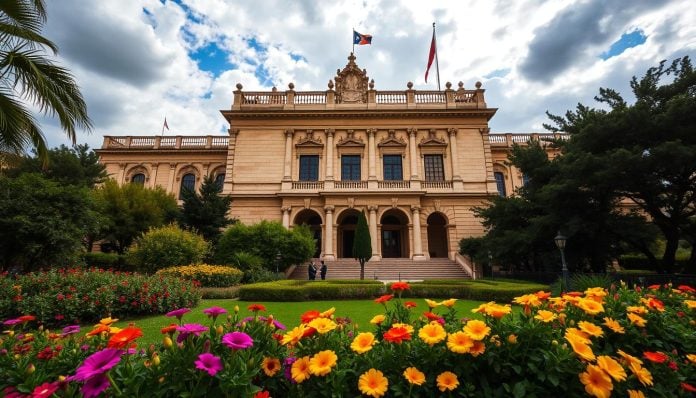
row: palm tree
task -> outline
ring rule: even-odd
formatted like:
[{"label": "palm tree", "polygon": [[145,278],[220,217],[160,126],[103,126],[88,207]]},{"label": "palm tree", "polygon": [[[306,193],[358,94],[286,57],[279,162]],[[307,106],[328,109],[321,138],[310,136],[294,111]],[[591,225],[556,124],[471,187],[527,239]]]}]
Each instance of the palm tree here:
[{"label": "palm tree", "polygon": [[33,106],[37,107],[41,113],[58,117],[62,128],[74,144],[76,140],[76,127],[90,131],[92,126],[86,110],[86,105],[78,86],[69,70],[55,64],[45,55],[48,49],[56,55],[58,50],[55,44],[39,34],[46,19],[46,11],[44,0],[1,0],[0,5],[0,153],[21,154],[29,147],[33,147],[44,164],[47,160],[47,146],[44,134],[28,107]]}]

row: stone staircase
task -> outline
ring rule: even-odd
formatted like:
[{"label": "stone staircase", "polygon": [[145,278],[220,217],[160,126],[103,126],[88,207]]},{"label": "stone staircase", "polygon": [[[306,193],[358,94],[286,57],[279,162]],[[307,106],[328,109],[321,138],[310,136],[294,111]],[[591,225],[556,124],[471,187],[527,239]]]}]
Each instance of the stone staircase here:
[{"label": "stone staircase", "polygon": [[[464,271],[456,262],[445,258],[435,258],[424,261],[414,261],[410,259],[394,258],[388,258],[377,261],[368,261],[365,266],[365,279],[376,279],[386,281],[404,280],[447,279],[471,278],[469,274]],[[327,261],[327,279],[360,279],[360,267],[359,262],[353,259],[339,259],[335,261]],[[295,267],[293,271],[287,279],[308,280],[308,263]],[[318,268],[321,261],[315,259]],[[317,279],[320,279],[320,275],[317,271]]]}]

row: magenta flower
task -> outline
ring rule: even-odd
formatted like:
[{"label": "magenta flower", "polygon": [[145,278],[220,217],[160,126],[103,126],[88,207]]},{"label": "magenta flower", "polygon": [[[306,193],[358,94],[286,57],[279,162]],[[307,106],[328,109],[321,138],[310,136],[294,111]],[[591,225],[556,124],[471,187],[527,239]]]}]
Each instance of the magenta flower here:
[{"label": "magenta flower", "polygon": [[194,361],[196,368],[207,372],[211,376],[215,376],[222,368],[222,362],[220,358],[216,356],[209,353],[203,353],[198,356],[198,360]]},{"label": "magenta flower", "polygon": [[99,351],[86,358],[82,365],[76,370],[75,375],[69,378],[70,381],[87,381],[97,375],[102,375],[118,364],[124,351],[117,349],[108,348],[101,351]]},{"label": "magenta flower", "polygon": [[175,329],[180,333],[177,337],[177,343],[183,342],[188,336],[192,334],[198,337],[201,333],[206,332],[210,329],[200,324],[185,324],[180,326]]},{"label": "magenta flower", "polygon": [[3,325],[9,326],[12,326],[18,324],[22,322],[20,319],[10,319],[5,321],[4,320]]},{"label": "magenta flower", "polygon": [[245,333],[241,332],[234,332],[225,334],[222,338],[222,343],[231,349],[236,350],[240,350],[248,348],[253,346],[253,340],[250,336]]},{"label": "magenta flower", "polygon": [[289,380],[292,384],[296,383],[292,377],[291,371],[292,365],[296,362],[297,358],[293,357],[287,357],[284,361],[284,375],[287,380]]},{"label": "magenta flower", "polygon": [[84,398],[93,398],[97,397],[110,386],[110,382],[108,378],[103,374],[98,374],[88,380],[83,386],[81,390]]},{"label": "magenta flower", "polygon": [[224,308],[216,306],[215,306],[203,310],[204,315],[205,314],[209,317],[215,319],[220,315],[226,314],[228,312]]},{"label": "magenta flower", "polygon": [[183,316],[185,314],[191,311],[187,308],[181,308],[169,312],[165,315],[168,317],[175,317],[180,320]]},{"label": "magenta flower", "polygon": [[62,331],[61,337],[65,337],[80,332],[80,326],[78,325],[71,325],[63,328]]},{"label": "magenta flower", "polygon": [[[250,316],[243,318],[238,324],[237,322],[237,327],[242,327],[240,326],[244,323],[248,323],[255,320],[255,319],[262,322],[267,322],[268,318],[264,316],[260,316],[254,317]],[[273,323],[276,328],[282,330],[286,330],[286,326],[280,322],[274,319],[273,318]]]},{"label": "magenta flower", "polygon": [[58,382],[50,383],[46,382],[38,386],[32,391],[31,396],[33,398],[47,398],[52,396],[54,392],[55,392],[59,389],[60,385]]}]

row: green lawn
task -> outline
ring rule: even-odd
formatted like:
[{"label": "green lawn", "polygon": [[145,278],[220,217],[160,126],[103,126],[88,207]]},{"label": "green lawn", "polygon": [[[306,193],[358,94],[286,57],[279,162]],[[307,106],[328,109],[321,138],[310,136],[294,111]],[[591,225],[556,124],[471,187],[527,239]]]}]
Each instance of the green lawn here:
[{"label": "green lawn", "polygon": [[[306,311],[312,309],[324,311],[332,307],[336,308],[335,317],[348,317],[363,330],[371,330],[369,320],[375,315],[383,313],[385,307],[370,300],[338,300],[336,301],[279,302],[260,302],[267,310],[264,315],[272,314],[279,321],[288,327],[297,326],[300,322],[300,315]],[[183,323],[200,323],[204,325],[209,325],[210,321],[202,311],[206,308],[217,306],[225,308],[231,313],[235,306],[239,306],[241,316],[251,315],[247,308],[252,302],[239,301],[228,299],[202,299],[199,305],[183,317]],[[115,326],[124,327],[131,322],[143,330],[144,336],[140,341],[145,344],[160,341],[161,337],[160,328],[176,321],[176,318],[171,318],[161,315],[119,321]],[[478,314],[474,314],[470,311],[482,302],[463,300],[458,300],[455,306],[460,317],[478,317]],[[423,299],[408,299],[418,304],[413,310],[418,316],[429,309]],[[434,311],[440,314],[445,314],[445,309],[441,307]]]}]

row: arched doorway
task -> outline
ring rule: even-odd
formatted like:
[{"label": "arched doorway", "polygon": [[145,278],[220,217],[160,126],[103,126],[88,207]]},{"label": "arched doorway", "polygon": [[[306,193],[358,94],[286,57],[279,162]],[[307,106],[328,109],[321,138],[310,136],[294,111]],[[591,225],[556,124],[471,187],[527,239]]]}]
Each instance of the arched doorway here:
[{"label": "arched doorway", "polygon": [[337,237],[337,254],[339,258],[352,258],[353,246],[359,211],[352,209],[348,209],[339,214],[337,221],[338,226]]},{"label": "arched doorway", "polygon": [[448,243],[446,227],[447,221],[443,214],[438,212],[433,212],[427,219],[427,229],[428,251],[431,258],[441,258],[448,257]]},{"label": "arched doorway", "polygon": [[319,214],[313,210],[308,209],[304,209],[296,215],[294,225],[307,225],[309,228],[315,241],[315,252],[313,256],[314,258],[318,258],[321,256],[322,244],[322,227],[321,229],[322,220]]},{"label": "arched doorway", "polygon": [[381,253],[383,258],[408,258],[408,243],[409,239],[408,234],[408,218],[404,213],[396,209],[387,210],[382,216],[380,221],[381,227]]}]

